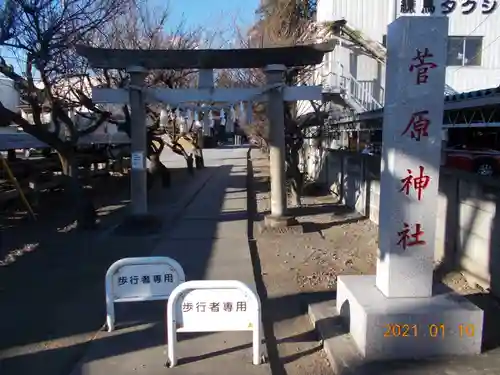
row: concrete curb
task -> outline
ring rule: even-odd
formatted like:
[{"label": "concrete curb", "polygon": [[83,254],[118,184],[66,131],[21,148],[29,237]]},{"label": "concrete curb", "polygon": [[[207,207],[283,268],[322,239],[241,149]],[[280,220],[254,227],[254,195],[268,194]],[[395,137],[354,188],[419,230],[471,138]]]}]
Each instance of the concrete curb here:
[{"label": "concrete curb", "polygon": [[341,318],[337,311],[333,293],[332,300],[311,304],[308,307],[308,313],[311,322],[322,341],[323,347],[332,368],[335,374],[348,375],[354,375],[357,373],[356,368],[363,363],[363,359],[355,343],[343,325]]}]

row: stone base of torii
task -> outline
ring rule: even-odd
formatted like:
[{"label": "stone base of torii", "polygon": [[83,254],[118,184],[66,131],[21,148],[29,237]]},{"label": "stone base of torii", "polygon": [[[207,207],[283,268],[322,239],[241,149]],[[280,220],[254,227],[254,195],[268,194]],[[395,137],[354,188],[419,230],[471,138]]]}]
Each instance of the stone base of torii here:
[{"label": "stone base of torii", "polygon": [[[327,316],[330,321],[341,320],[349,329],[350,336],[338,341],[339,347],[330,347],[330,358],[346,352],[348,343],[354,341],[364,361],[400,359],[414,359],[445,355],[471,355],[481,353],[483,322],[483,311],[464,297],[439,284],[433,282],[436,215],[439,179],[443,106],[448,28],[448,19],[444,17],[414,17],[404,16],[389,24],[387,40],[387,63],[386,96],[384,112],[379,229],[379,250],[376,275],[362,276],[339,276],[337,281],[336,310],[332,318],[332,306],[325,303],[309,307],[318,329],[327,323],[320,323]],[[336,357],[338,366],[348,366],[349,359]],[[325,342],[332,337],[323,337]]]}]

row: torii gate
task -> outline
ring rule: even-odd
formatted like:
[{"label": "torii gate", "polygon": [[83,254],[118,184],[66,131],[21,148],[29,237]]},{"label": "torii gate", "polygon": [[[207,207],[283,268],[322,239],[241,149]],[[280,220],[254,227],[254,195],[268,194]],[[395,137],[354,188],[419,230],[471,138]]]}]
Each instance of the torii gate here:
[{"label": "torii gate", "polygon": [[[276,48],[205,50],[134,50],[94,48],[80,45],[76,46],[77,53],[86,58],[94,68],[127,70],[131,77],[129,89],[92,88],[92,97],[94,102],[114,104],[131,104],[131,149],[132,153],[131,194],[132,216],[147,216],[146,151],[147,144],[145,118],[145,103],[163,102],[173,106],[188,102],[268,102],[268,116],[270,123],[271,210],[268,224],[280,223],[286,218],[287,208],[285,177],[284,101],[315,100],[322,100],[322,86],[283,87],[283,73],[287,67],[321,64],[325,53],[332,51],[335,46],[329,43]],[[144,88],[144,78],[147,71],[156,69],[199,69],[201,73],[199,89],[172,89]],[[265,68],[268,86],[257,88],[213,88],[213,69],[244,69],[246,68]]]}]

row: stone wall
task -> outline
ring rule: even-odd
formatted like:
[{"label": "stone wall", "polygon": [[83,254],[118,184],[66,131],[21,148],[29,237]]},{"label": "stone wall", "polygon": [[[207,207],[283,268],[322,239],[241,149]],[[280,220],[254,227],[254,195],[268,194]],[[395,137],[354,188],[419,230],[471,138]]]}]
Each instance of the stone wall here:
[{"label": "stone wall", "polygon": [[[440,192],[437,210],[435,257],[437,262],[443,263],[446,267],[461,270],[468,279],[486,289],[490,288],[495,294],[500,295],[500,181],[490,178],[486,178],[459,171],[442,168],[440,175]],[[320,182],[326,182],[334,195],[338,196],[341,202],[370,218],[374,222],[378,224],[380,192],[379,178],[380,174],[380,157],[364,155],[356,153],[337,151],[330,151],[325,154],[325,160],[319,164],[322,170],[317,175],[322,177]]]}]

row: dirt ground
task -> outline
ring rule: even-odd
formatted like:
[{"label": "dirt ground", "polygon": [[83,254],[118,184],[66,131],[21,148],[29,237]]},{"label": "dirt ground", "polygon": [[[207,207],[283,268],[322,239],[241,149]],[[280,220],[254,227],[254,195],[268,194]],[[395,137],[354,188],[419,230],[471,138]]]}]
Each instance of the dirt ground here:
[{"label": "dirt ground", "polygon": [[[63,242],[67,242],[65,236],[74,241],[73,235],[88,236],[90,232],[80,232],[74,231],[76,224],[74,220],[75,215],[68,197],[60,189],[42,192],[35,202],[30,196],[28,198],[36,215],[36,221],[31,217],[21,199],[12,200],[0,205],[0,272],[6,268],[1,268],[18,261],[22,256],[35,251],[43,245],[54,245],[61,246]],[[123,175],[100,175],[87,180],[85,184],[98,215],[98,230],[102,230],[111,226],[116,223],[120,216],[118,214],[129,202],[129,176]],[[184,169],[171,169],[172,179],[175,183],[184,178]],[[2,284],[0,281],[0,292]]]},{"label": "dirt ground", "polygon": [[[309,302],[326,300],[335,298],[337,276],[349,274],[374,274],[375,270],[378,242],[378,226],[335,203],[332,196],[328,194],[320,194],[314,197],[308,196],[303,197],[303,208],[294,209],[297,219],[304,229],[304,233],[287,232],[278,234],[262,233],[255,229],[257,248],[263,282],[267,293],[267,300],[264,304],[264,312],[273,323],[273,329],[281,365],[280,371],[289,375],[310,374],[320,375],[333,373],[307,315],[307,306]],[[254,172],[254,185],[259,221],[269,210],[269,169],[267,159],[255,158],[253,162]],[[474,293],[479,291],[471,287],[459,273],[452,273],[445,278],[445,283],[454,289],[464,294]]]}]

